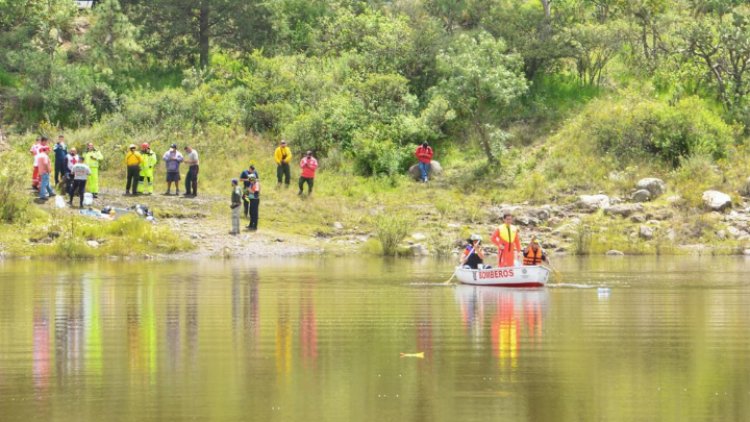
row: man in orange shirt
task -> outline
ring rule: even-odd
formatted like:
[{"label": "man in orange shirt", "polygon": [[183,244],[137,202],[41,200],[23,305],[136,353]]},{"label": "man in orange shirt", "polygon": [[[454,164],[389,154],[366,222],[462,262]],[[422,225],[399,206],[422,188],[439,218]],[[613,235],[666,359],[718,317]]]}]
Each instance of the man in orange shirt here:
[{"label": "man in orange shirt", "polygon": [[512,225],[513,217],[510,213],[503,214],[503,223],[492,235],[491,240],[498,248],[498,267],[514,267],[516,255],[520,256],[521,248],[519,232],[517,227]]}]

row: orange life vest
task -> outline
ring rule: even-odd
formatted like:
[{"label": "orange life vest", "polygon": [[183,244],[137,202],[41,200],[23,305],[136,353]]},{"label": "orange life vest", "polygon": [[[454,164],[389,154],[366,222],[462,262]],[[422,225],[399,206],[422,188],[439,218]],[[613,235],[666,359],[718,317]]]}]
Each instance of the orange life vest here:
[{"label": "orange life vest", "polygon": [[535,252],[533,248],[529,246],[523,253],[523,265],[538,265],[542,263],[543,259],[543,252],[541,247]]}]

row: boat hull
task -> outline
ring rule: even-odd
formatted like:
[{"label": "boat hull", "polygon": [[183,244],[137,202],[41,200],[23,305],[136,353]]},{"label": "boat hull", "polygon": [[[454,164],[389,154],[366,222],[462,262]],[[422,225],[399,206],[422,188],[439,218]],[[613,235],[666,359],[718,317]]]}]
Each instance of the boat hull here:
[{"label": "boat hull", "polygon": [[549,279],[550,270],[542,266],[517,266],[515,267],[504,267],[476,270],[461,268],[455,270],[456,277],[461,283],[471,285],[505,287],[544,287]]}]

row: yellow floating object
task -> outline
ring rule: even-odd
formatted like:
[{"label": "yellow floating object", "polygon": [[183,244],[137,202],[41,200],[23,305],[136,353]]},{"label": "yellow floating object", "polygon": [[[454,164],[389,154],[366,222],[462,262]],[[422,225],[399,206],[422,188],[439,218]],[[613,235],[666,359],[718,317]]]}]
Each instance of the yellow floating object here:
[{"label": "yellow floating object", "polygon": [[424,357],[424,352],[412,353],[402,353],[404,352],[400,353],[400,357],[404,358],[405,357],[416,358],[423,359]]}]

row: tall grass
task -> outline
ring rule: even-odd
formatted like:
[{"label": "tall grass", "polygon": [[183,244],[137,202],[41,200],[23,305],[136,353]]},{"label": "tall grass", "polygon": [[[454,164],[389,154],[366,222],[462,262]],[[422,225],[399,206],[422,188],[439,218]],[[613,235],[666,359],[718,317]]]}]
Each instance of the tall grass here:
[{"label": "tall grass", "polygon": [[399,245],[408,234],[414,222],[409,216],[396,212],[386,213],[375,218],[375,227],[378,239],[379,239],[383,250],[383,255],[388,256],[392,256],[397,255]]},{"label": "tall grass", "polygon": [[29,206],[29,197],[26,193],[30,182],[30,167],[23,165],[29,160],[23,154],[11,151],[0,154],[0,162],[4,163],[0,167],[0,221],[8,223],[16,223],[22,221],[27,217],[27,213]]}]

